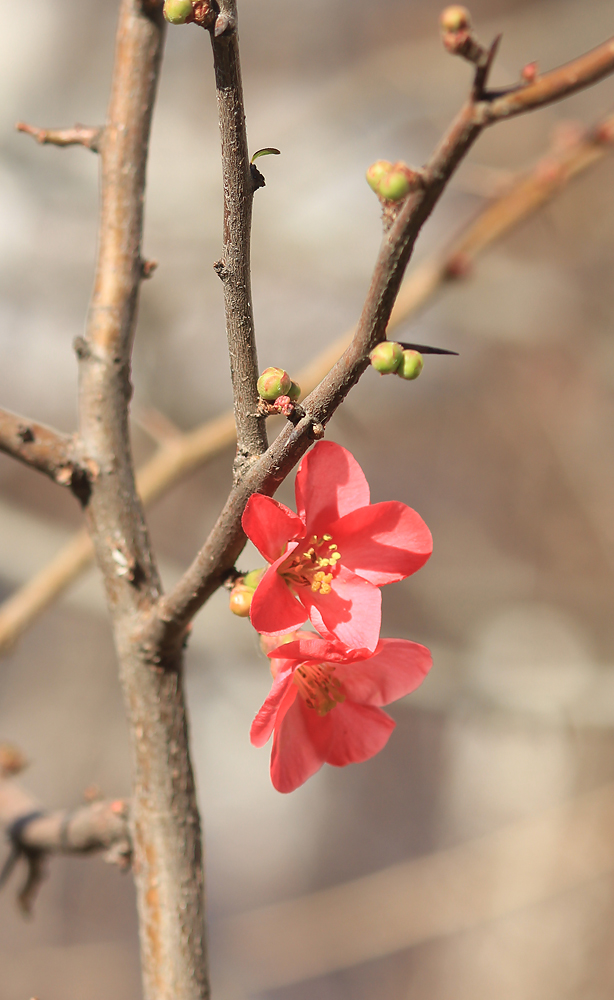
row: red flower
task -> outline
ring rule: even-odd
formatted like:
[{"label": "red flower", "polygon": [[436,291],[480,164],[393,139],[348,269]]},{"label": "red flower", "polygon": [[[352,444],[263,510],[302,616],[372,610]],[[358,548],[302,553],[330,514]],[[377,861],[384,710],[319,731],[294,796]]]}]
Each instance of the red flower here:
[{"label": "red flower", "polygon": [[340,643],[323,639],[306,632],[299,632],[294,640],[273,650],[270,654],[274,679],[270,692],[253,722],[250,735],[253,746],[263,746],[273,732],[270,772],[273,785],[279,792],[290,792],[302,784],[326,762],[339,767],[369,759],[384,747],[396,723],[380,708],[417,689],[430,669],[431,657],[428,649],[416,643],[399,639],[381,639],[374,654],[366,650],[348,650]]},{"label": "red flower", "polygon": [[380,637],[381,613],[380,586],[404,579],[422,566],[433,551],[430,531],[419,515],[403,503],[392,501],[370,505],[369,485],[358,463],[347,450],[331,442],[319,442],[304,458],[297,473],[295,487],[298,515],[274,499],[258,494],[251,495],[243,515],[243,529],[271,565],[259,584],[252,602],[250,614],[253,626],[260,634],[279,635],[299,628],[309,618],[320,634],[337,639],[350,648],[374,650]]}]

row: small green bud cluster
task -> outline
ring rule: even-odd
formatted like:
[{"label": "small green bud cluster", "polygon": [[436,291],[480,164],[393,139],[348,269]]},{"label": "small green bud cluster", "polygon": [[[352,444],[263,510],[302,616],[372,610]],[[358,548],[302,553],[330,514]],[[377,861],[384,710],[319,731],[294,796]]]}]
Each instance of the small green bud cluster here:
[{"label": "small green bud cluster", "polygon": [[400,344],[386,340],[377,345],[370,354],[371,365],[382,374],[394,373],[407,380],[412,380],[418,377],[423,367],[423,357],[418,351],[403,348]]},{"label": "small green bud cluster", "polygon": [[239,577],[236,582],[231,591],[229,601],[229,607],[232,613],[240,617],[248,617],[254,593],[264,572],[264,568],[248,572],[244,577]]},{"label": "small green bud cluster", "polygon": [[274,367],[268,367],[260,376],[257,382],[257,390],[261,398],[267,402],[273,403],[281,397],[287,397],[291,403],[297,402],[301,394],[301,390],[299,385],[291,379],[287,372],[282,369]]},{"label": "small green bud cluster", "polygon": [[420,174],[401,161],[391,163],[385,160],[379,160],[372,164],[366,172],[366,178],[369,185],[372,189],[382,200],[394,202],[401,200],[418,187],[420,182]]},{"label": "small green bud cluster", "polygon": [[165,0],[163,11],[165,19],[172,24],[184,24],[193,11],[192,0]]}]

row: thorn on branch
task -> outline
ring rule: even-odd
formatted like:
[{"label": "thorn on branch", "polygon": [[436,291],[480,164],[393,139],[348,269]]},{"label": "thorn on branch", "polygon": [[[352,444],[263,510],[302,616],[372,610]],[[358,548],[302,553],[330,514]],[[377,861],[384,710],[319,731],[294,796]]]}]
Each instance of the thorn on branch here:
[{"label": "thorn on branch", "polygon": [[31,135],[41,144],[51,144],[62,147],[73,145],[82,145],[94,152],[99,152],[100,144],[103,132],[103,127],[89,127],[77,124],[73,128],[57,129],[43,129],[24,122],[17,122],[15,127],[19,131]]}]

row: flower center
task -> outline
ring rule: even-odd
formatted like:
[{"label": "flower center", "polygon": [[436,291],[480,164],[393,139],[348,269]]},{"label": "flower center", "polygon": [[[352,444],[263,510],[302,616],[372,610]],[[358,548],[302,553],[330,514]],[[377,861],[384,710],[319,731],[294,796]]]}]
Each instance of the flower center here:
[{"label": "flower center", "polygon": [[309,586],[313,592],[318,592],[324,595],[330,593],[332,581],[335,569],[341,557],[335,545],[330,534],[325,534],[320,538],[316,535],[312,535],[310,547],[298,553],[293,553],[289,560],[280,570],[281,575],[291,584]]},{"label": "flower center", "polygon": [[293,675],[293,682],[297,687],[308,708],[315,710],[319,716],[324,716],[336,705],[345,701],[345,695],[342,691],[340,683],[334,676],[335,666],[326,664],[320,664],[304,663],[297,667]]}]

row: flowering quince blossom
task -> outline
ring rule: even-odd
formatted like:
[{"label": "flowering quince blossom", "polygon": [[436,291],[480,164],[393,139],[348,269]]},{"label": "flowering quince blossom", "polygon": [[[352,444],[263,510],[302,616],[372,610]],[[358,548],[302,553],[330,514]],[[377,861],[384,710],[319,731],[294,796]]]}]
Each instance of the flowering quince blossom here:
[{"label": "flowering quince blossom", "polygon": [[424,646],[403,639],[380,639],[374,653],[366,649],[350,650],[337,641],[327,640],[308,632],[296,632],[290,641],[269,652],[274,680],[270,692],[253,722],[250,735],[253,746],[262,747],[273,736],[270,771],[273,785],[279,792],[290,792],[302,784],[326,762],[339,767],[369,759],[385,746],[396,723],[380,707],[401,698],[419,686],[431,667],[431,655]]},{"label": "flowering quince blossom", "polygon": [[295,480],[297,514],[279,502],[261,494],[251,495],[243,515],[243,529],[270,565],[256,589],[250,611],[252,624],[260,634],[279,635],[298,629],[308,618],[321,635],[339,640],[349,648],[375,650],[379,637],[381,621],[380,586],[404,579],[419,569],[432,553],[432,535],[421,517],[404,503],[392,501],[370,505],[370,491],[364,473],[352,455],[337,443],[318,442],[302,461]]}]

